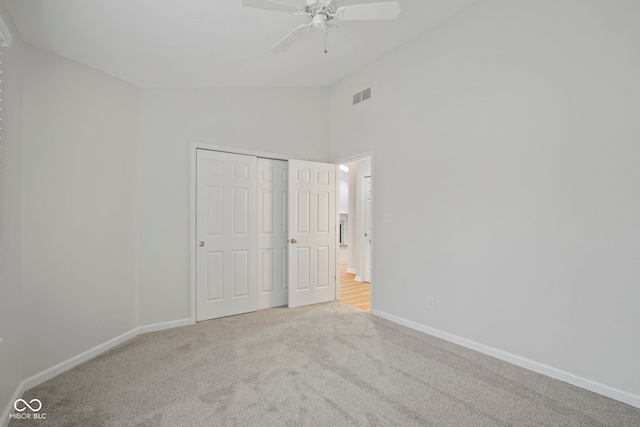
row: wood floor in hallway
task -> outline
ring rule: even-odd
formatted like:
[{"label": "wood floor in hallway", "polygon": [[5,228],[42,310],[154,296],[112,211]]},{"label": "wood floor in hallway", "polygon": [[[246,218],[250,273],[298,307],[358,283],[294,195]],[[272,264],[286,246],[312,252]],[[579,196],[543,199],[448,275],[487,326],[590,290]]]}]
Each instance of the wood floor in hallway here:
[{"label": "wood floor in hallway", "polygon": [[347,272],[347,258],[346,254],[347,246],[340,247],[341,252],[340,257],[340,302],[346,304],[364,311],[370,311],[370,286],[369,282],[355,281],[355,274]]}]

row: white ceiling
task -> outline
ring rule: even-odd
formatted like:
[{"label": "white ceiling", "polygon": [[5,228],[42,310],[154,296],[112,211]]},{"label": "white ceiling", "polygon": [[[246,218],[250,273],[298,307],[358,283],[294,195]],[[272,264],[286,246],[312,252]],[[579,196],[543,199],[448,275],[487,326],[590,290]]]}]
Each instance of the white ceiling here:
[{"label": "white ceiling", "polygon": [[[357,48],[350,47],[348,43],[329,45],[329,53],[323,53],[324,41],[320,31],[310,32],[287,52],[279,54],[271,52],[271,47],[297,26],[306,22],[306,17],[243,7],[240,0],[4,0],[23,39],[27,43],[101,70],[143,88],[163,87],[294,86],[324,86],[333,84],[361,67],[471,5],[478,0],[400,0],[402,11],[397,21],[380,21],[338,22],[339,26]],[[337,0],[339,6],[372,2],[379,0]],[[301,5],[304,0],[277,0],[283,3]]]}]

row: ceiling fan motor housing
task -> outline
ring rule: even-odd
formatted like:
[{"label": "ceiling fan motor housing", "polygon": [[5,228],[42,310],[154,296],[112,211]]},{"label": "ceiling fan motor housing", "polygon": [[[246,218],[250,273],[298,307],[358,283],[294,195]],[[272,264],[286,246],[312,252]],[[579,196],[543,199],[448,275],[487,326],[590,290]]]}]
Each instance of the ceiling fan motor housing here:
[{"label": "ceiling fan motor housing", "polygon": [[335,8],[331,1],[305,0],[306,10],[306,14],[312,19],[312,23],[315,28],[322,29],[326,27],[327,22],[334,18],[335,12]]}]

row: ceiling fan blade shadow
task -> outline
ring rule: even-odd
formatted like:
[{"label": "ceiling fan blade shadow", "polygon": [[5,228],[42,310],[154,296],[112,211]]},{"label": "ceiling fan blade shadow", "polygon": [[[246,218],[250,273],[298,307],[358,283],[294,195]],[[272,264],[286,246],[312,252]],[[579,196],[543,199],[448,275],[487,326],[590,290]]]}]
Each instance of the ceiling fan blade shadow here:
[{"label": "ceiling fan blade shadow", "polygon": [[300,7],[268,0],[242,0],[242,5],[246,7],[256,8],[261,9],[295,14],[299,13],[302,9]]},{"label": "ceiling fan blade shadow", "polygon": [[358,20],[392,20],[397,19],[401,11],[399,3],[395,1],[390,2],[370,3],[348,6],[340,7],[336,12],[336,16],[343,20],[351,21]]},{"label": "ceiling fan blade shadow", "polygon": [[309,30],[310,26],[309,24],[303,24],[296,28],[281,40],[277,44],[273,46],[272,51],[279,53],[285,52],[287,50],[296,42],[301,39],[304,34]]}]

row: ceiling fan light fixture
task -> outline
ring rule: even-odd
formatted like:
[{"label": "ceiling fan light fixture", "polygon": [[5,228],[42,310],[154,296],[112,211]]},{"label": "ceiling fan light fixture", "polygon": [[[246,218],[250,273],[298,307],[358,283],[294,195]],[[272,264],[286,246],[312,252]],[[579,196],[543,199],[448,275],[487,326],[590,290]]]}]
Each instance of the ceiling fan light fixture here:
[{"label": "ceiling fan light fixture", "polygon": [[322,29],[326,28],[327,16],[323,14],[318,14],[313,17],[313,21],[312,22],[314,27],[318,29]]}]

